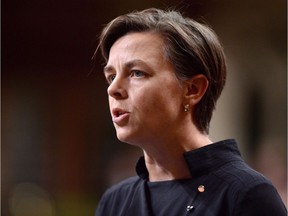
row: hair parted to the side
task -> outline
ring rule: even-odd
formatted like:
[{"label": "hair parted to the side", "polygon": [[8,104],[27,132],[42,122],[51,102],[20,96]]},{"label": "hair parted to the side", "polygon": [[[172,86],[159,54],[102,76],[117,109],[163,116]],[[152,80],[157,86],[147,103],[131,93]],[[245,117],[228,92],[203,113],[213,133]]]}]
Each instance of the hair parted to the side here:
[{"label": "hair parted to the side", "polygon": [[209,126],[216,103],[224,87],[226,79],[226,66],[224,52],[222,47],[214,31],[206,25],[200,23],[190,18],[182,16],[178,11],[172,10],[166,11],[152,8],[141,11],[138,11],[119,16],[106,25],[101,34],[99,44],[95,53],[100,50],[105,61],[107,62],[110,50],[115,41],[128,33],[135,32],[154,32],[160,35],[165,40],[164,54],[170,62],[174,65],[177,77],[181,81],[188,80],[196,74],[202,74],[206,76],[209,82],[209,86],[205,94],[201,100],[197,105],[192,116],[195,121],[197,127],[201,132],[209,134]]}]

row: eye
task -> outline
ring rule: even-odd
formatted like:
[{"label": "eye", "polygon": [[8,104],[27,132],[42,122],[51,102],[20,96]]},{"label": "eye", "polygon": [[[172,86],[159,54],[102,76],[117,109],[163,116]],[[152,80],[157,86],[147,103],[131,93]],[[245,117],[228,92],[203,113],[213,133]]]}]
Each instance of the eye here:
[{"label": "eye", "polygon": [[111,84],[116,77],[116,76],[117,75],[113,74],[111,75],[110,75],[106,78],[109,85],[110,84]]},{"label": "eye", "polygon": [[137,70],[133,70],[132,72],[132,76],[137,77],[143,77],[145,75],[144,72]]}]

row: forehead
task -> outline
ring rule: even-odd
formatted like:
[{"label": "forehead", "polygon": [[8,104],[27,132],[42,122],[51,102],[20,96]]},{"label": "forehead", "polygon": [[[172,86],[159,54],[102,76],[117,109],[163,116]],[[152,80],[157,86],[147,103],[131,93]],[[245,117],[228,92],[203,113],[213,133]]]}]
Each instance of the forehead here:
[{"label": "forehead", "polygon": [[147,32],[142,32],[140,33],[130,33],[119,38],[112,46],[109,54],[108,63],[117,60],[124,60],[134,58],[145,60],[153,60],[153,59],[158,61],[164,58],[164,42],[162,38],[159,34],[155,33]]}]

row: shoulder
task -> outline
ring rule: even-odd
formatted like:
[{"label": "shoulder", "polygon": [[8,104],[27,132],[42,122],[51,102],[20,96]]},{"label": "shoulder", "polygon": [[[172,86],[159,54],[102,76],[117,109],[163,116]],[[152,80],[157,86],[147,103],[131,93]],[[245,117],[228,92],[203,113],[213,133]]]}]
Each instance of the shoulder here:
[{"label": "shoulder", "polygon": [[280,215],[278,216],[286,215],[286,209],[277,191],[270,181],[263,175],[252,168],[243,161],[236,161],[225,165],[213,173],[223,181],[224,181],[228,188],[229,197],[234,203],[234,215],[243,215],[247,216],[251,215],[260,215],[264,216],[269,215]]},{"label": "shoulder", "polygon": [[259,184],[266,183],[271,184],[271,182],[263,175],[252,168],[247,164],[243,161],[237,161],[239,160],[232,162],[225,165],[221,167],[213,173],[220,178],[228,184],[236,187],[239,189],[243,188],[241,189],[252,187]]},{"label": "shoulder", "polygon": [[243,194],[244,194],[256,187],[260,185],[272,186],[273,187],[272,183],[263,175],[252,168],[246,163],[242,160],[243,161],[235,161],[226,164],[215,171],[214,174],[215,175],[224,182],[229,189],[230,192],[234,195],[233,199],[240,199]]},{"label": "shoulder", "polygon": [[131,177],[120,182],[112,186],[108,189],[105,192],[101,198],[101,199],[97,207],[96,214],[96,216],[109,215],[119,215],[114,212],[116,210],[119,212],[126,210],[123,208],[128,205],[131,201],[135,192],[135,188],[143,181],[137,176],[133,177]]},{"label": "shoulder", "polygon": [[246,191],[240,198],[238,202],[238,204],[235,210],[235,215],[244,216],[252,216],[256,215],[267,216],[275,215],[280,216],[285,216],[287,215],[287,211],[277,191],[273,185],[272,184],[262,183],[263,184],[258,184],[255,186]]},{"label": "shoulder", "polygon": [[134,176],[126,179],[112,186],[106,190],[103,196],[103,197],[107,197],[105,198],[115,195],[121,195],[122,193],[126,194],[130,192],[129,191],[133,190],[134,187],[141,181],[139,177],[138,176]]}]

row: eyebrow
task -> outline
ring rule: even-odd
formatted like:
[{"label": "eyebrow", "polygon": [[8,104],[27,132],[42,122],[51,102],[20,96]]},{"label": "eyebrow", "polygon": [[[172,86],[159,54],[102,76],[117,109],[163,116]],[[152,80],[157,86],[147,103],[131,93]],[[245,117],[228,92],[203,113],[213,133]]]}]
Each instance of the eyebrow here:
[{"label": "eyebrow", "polygon": [[[143,61],[139,59],[136,59],[129,61],[124,64],[124,67],[129,69],[130,68],[131,68],[138,65],[148,67],[148,65]],[[111,65],[106,65],[103,70],[105,74],[106,73],[107,73],[111,72],[115,70],[113,66]]]},{"label": "eyebrow", "polygon": [[113,67],[114,66],[108,66],[106,65],[103,69],[104,74],[107,73],[112,72],[114,70]]}]

